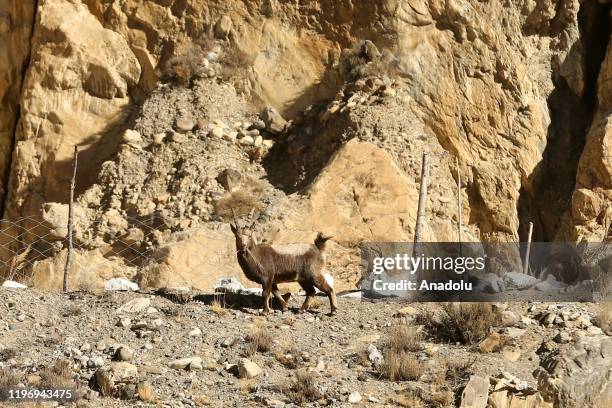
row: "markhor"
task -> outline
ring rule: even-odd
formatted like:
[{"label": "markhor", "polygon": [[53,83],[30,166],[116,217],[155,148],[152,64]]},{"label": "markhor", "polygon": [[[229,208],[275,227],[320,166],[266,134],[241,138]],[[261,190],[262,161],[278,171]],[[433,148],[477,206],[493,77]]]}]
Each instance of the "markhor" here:
[{"label": "markhor", "polygon": [[427,281],[423,280],[420,285],[419,290],[444,291],[472,291],[472,283],[470,282],[461,281],[455,282],[451,280],[444,282],[434,282],[428,283]]}]

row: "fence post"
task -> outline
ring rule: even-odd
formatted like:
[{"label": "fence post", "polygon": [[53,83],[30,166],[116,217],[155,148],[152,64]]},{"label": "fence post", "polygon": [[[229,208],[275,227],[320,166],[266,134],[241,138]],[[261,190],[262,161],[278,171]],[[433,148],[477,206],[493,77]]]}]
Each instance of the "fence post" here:
[{"label": "fence post", "polygon": [[523,268],[523,273],[529,275],[529,265],[530,249],[532,237],[533,227],[533,222],[530,222],[529,225],[528,237],[527,244],[524,261]]},{"label": "fence post", "polygon": [[77,166],[78,152],[78,148],[77,146],[74,147],[73,172],[70,186],[69,209],[67,227],[67,253],[66,262],[64,270],[63,285],[63,290],[65,293],[68,289],[68,276],[70,269],[72,261],[73,244],[72,240],[73,230],[73,207],[74,193],[76,178]]},{"label": "fence post", "polygon": [[419,195],[418,207],[415,230],[413,248],[413,257],[418,256],[419,243],[421,242],[422,238],[422,232],[425,215],[425,211],[427,195],[427,189],[428,167],[427,160],[428,156],[427,152],[423,152],[422,161],[421,177]]}]

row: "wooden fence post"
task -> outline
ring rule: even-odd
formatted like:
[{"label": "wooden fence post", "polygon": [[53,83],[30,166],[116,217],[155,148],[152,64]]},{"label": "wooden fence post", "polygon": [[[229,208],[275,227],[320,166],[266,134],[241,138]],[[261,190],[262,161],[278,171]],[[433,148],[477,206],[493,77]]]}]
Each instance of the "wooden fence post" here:
[{"label": "wooden fence post", "polygon": [[73,244],[72,240],[73,230],[73,207],[74,193],[76,178],[77,166],[78,152],[78,148],[77,146],[74,147],[73,172],[70,187],[69,208],[67,228],[67,253],[66,262],[64,270],[63,285],[63,290],[65,293],[68,289],[68,276],[70,269],[72,261]]}]

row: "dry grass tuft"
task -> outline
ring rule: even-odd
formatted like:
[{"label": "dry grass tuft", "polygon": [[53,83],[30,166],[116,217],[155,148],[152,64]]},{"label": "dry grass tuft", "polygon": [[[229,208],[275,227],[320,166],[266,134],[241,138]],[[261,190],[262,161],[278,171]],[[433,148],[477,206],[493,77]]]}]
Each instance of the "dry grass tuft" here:
[{"label": "dry grass tuft", "polygon": [[384,362],[379,365],[378,369],[383,376],[391,381],[402,380],[417,380],[425,373],[425,365],[417,360],[415,356],[409,353],[421,350],[421,344],[422,336],[415,327],[404,325],[398,325],[392,327],[388,333],[384,345]]},{"label": "dry grass tuft", "polygon": [[18,353],[16,349],[12,348],[5,348],[0,351],[0,361],[7,361],[13,358],[17,357]]},{"label": "dry grass tuft", "polygon": [[296,404],[301,404],[318,400],[318,399],[322,398],[322,394],[318,390],[316,386],[316,379],[317,375],[313,372],[305,370],[300,370],[295,373],[295,377],[292,384],[284,389],[284,393],[288,398],[291,401]]},{"label": "dry grass tuft", "polygon": [[137,389],[136,389],[139,399],[145,402],[154,402],[158,399],[153,388],[150,383],[146,382],[142,382],[137,385]]},{"label": "dry grass tuft", "polygon": [[173,79],[181,85],[188,85],[194,78],[202,76],[202,72],[204,53],[203,49],[198,45],[194,44],[190,44],[186,46],[176,55],[168,60],[163,69],[163,74],[167,77]]},{"label": "dry grass tuft", "polygon": [[76,389],[76,384],[73,378],[73,374],[70,362],[66,360],[58,360],[53,366],[44,368],[40,372],[42,388],[59,389]]},{"label": "dry grass tuft", "polygon": [[237,217],[243,217],[249,215],[252,209],[256,213],[261,210],[262,206],[261,202],[257,199],[255,195],[250,192],[239,190],[227,194],[215,203],[215,210],[217,215],[222,218],[228,220],[233,219],[233,214],[235,213]]},{"label": "dry grass tuft", "polygon": [[407,351],[414,352],[419,351],[423,348],[421,343],[423,339],[422,335],[415,326],[401,325],[395,325],[397,326],[392,326],[388,334],[385,346],[390,349],[401,351]]},{"label": "dry grass tuft", "polygon": [[500,316],[499,311],[493,309],[492,305],[485,303],[463,303],[459,304],[443,304],[441,317],[437,318],[431,314],[419,317],[420,321],[432,335],[442,341],[453,342],[459,342],[465,344],[473,344],[482,340],[489,334],[492,327],[500,324]]},{"label": "dry grass tuft", "polygon": [[249,343],[245,349],[246,355],[251,355],[257,352],[265,352],[269,351],[272,345],[273,339],[268,330],[265,321],[261,319],[257,319],[254,323],[249,334],[246,339]]},{"label": "dry grass tuft", "polygon": [[224,306],[224,305],[219,298],[215,298],[212,303],[211,306],[211,311],[219,316],[225,316],[229,313],[227,309]]},{"label": "dry grass tuft", "polygon": [[15,371],[5,367],[0,369],[0,392],[9,388],[14,388],[21,380],[21,376]]},{"label": "dry grass tuft", "polygon": [[394,398],[394,402],[399,406],[405,408],[423,408],[424,404],[420,396],[412,391],[410,391],[400,394]]},{"label": "dry grass tuft", "polygon": [[76,305],[70,305],[62,312],[62,316],[65,317],[71,317],[80,316],[82,313],[82,308]]}]

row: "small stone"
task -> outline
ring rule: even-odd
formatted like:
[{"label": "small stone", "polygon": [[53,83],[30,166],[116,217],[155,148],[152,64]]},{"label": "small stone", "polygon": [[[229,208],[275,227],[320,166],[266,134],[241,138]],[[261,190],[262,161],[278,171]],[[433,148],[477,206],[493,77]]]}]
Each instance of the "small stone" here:
[{"label": "small stone", "polygon": [[124,361],[128,362],[133,360],[134,354],[133,350],[126,346],[121,346],[116,352],[116,358],[120,361]]},{"label": "small stone", "polygon": [[253,145],[256,147],[261,146],[263,141],[261,134],[254,139]]},{"label": "small stone", "polygon": [[181,133],[185,133],[193,130],[196,125],[196,123],[192,116],[187,114],[186,114],[179,116],[175,123],[175,130],[176,130]]},{"label": "small stone", "polygon": [[513,362],[515,362],[520,358],[521,354],[521,349],[515,346],[507,346],[502,348],[501,353],[504,358],[508,361]]},{"label": "small stone", "polygon": [[586,332],[590,335],[602,335],[603,333],[602,329],[596,326],[589,326],[586,330]]},{"label": "small stone", "polygon": [[378,350],[376,346],[372,344],[370,344],[367,349],[368,357],[368,359],[375,365],[383,364],[382,363],[384,359],[382,353]]},{"label": "small stone", "polygon": [[138,291],[139,287],[137,283],[132,282],[127,279],[123,278],[113,278],[105,282],[104,287],[106,291]]},{"label": "small stone", "polygon": [[560,331],[557,335],[553,337],[553,341],[557,342],[555,343],[564,344],[568,343],[571,341],[571,337],[570,334],[565,331]]},{"label": "small stone", "polygon": [[122,381],[129,378],[136,378],[138,375],[138,368],[134,365],[130,363],[126,362],[113,362],[111,365],[111,371],[113,374],[114,379],[118,381]]},{"label": "small stone", "polygon": [[253,145],[254,141],[254,139],[250,136],[246,136],[239,140],[239,143],[242,145]]},{"label": "small stone", "polygon": [[137,148],[141,147],[143,141],[141,136],[139,132],[136,131],[131,129],[127,129],[124,133],[122,137],[122,139],[123,143],[124,143]]},{"label": "small stone", "polygon": [[166,136],[165,133],[158,133],[153,136],[153,143],[158,146],[163,144]]},{"label": "small stone", "polygon": [[231,18],[226,15],[224,15],[215,23],[214,28],[214,34],[216,38],[220,39],[224,39],[228,37],[231,31],[232,27],[232,22]]},{"label": "small stone", "polygon": [[362,398],[361,394],[357,391],[353,391],[349,396],[348,398],[348,402],[354,404],[359,403],[362,399]]},{"label": "small stone", "polygon": [[220,139],[223,137],[224,133],[224,131],[222,127],[215,126],[210,130],[209,135],[216,138]]},{"label": "small stone", "polygon": [[11,280],[7,280],[3,282],[2,287],[2,288],[15,289],[26,289],[27,287],[28,286]]},{"label": "small stone", "polygon": [[170,140],[175,143],[182,143],[186,142],[187,138],[186,135],[177,132],[173,132],[171,135]]},{"label": "small stone", "polygon": [[245,358],[241,358],[238,364],[238,377],[243,378],[250,379],[259,376],[262,372],[261,368],[255,363]]},{"label": "small stone", "polygon": [[120,318],[116,324],[117,327],[124,327],[122,328],[130,327],[131,323],[131,319],[127,318]]},{"label": "small stone", "polygon": [[188,333],[189,338],[190,337],[198,337],[202,335],[202,333],[201,329],[197,328],[196,328],[192,330]]},{"label": "small stone", "polygon": [[89,358],[87,362],[87,367],[92,368],[100,367],[104,365],[104,360],[102,357],[98,356],[94,356],[94,357]]},{"label": "small stone", "polygon": [[149,298],[144,297],[140,297],[132,300],[123,305],[117,309],[117,313],[139,313],[143,311],[149,307],[151,302]]},{"label": "small stone", "polygon": [[277,110],[272,107],[268,106],[261,112],[260,117],[264,121],[265,125],[265,129],[270,133],[276,135],[283,133],[287,125],[287,121],[283,118]]},{"label": "small stone", "polygon": [[516,325],[519,321],[518,317],[511,311],[510,310],[506,310],[502,312],[501,313],[501,321],[502,325],[507,327]]},{"label": "small stone", "polygon": [[190,367],[193,363],[196,367],[198,364],[201,368],[202,364],[202,359],[198,357],[187,357],[189,358],[185,358],[174,360],[168,363],[168,367],[175,369],[184,369]]}]

